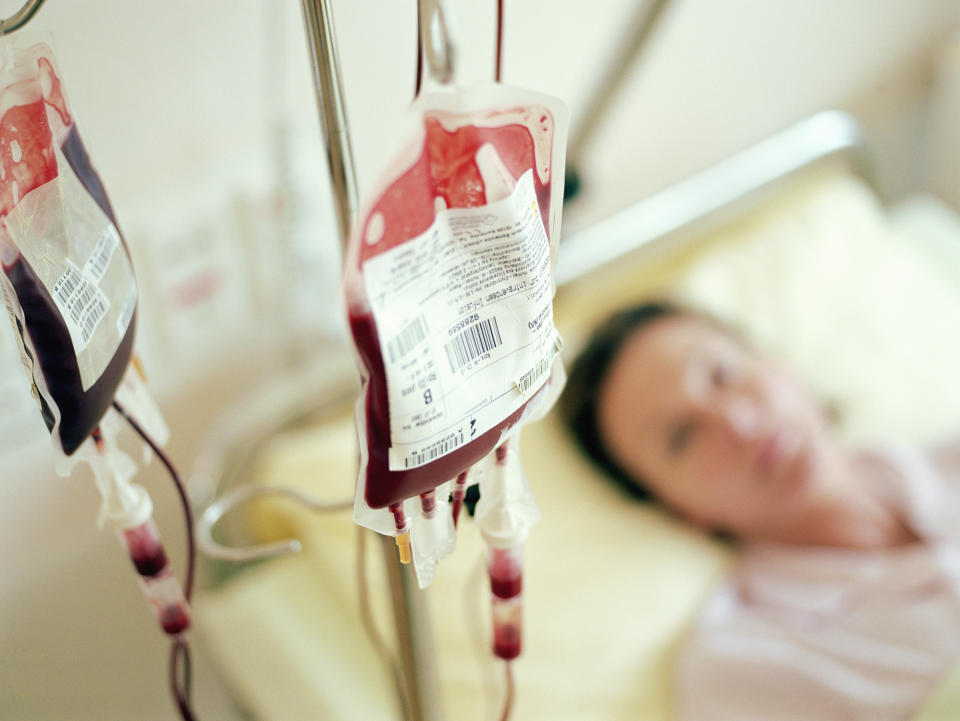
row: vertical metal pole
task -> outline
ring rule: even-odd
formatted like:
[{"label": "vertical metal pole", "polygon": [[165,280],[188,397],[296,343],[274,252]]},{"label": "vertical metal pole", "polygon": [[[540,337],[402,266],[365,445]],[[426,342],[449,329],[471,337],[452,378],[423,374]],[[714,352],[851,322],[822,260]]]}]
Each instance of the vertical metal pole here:
[{"label": "vertical metal pole", "polygon": [[[333,19],[329,0],[301,0],[330,175],[341,240],[344,249],[358,211],[356,180],[338,62]],[[382,548],[386,565],[396,631],[404,695],[400,705],[405,708],[407,721],[438,721],[442,718],[434,650],[430,626],[426,594],[418,589],[412,567],[400,565],[393,538],[382,537]]]},{"label": "vertical metal pole", "polygon": [[342,245],[344,250],[358,210],[356,178],[343,97],[332,14],[329,0],[302,0],[302,6],[323,135]]},{"label": "vertical metal pole", "polygon": [[619,88],[631,69],[634,58],[642,52],[670,0],[650,0],[639,8],[634,20],[590,95],[584,106],[584,114],[576,125],[568,141],[567,158],[567,167],[576,170],[582,162],[585,149],[600,121],[608,109]]},{"label": "vertical metal pole", "polygon": [[407,706],[406,710],[408,721],[440,721],[444,718],[441,707],[436,657],[431,630],[427,593],[418,588],[412,565],[400,565],[394,539],[388,536],[380,536],[391,597],[398,644],[398,656],[402,671],[402,680]]}]

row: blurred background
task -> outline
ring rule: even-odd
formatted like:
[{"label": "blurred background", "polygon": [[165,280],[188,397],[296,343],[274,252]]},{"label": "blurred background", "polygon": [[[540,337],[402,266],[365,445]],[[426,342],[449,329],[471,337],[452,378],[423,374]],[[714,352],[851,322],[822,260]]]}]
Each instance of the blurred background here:
[{"label": "blurred background", "polygon": [[[132,251],[141,294],[137,344],[155,393],[172,429],[169,453],[188,469],[210,424],[230,402],[304,356],[348,364],[338,286],[340,255],[299,3],[294,0],[172,0],[163,4],[114,0],[85,3],[49,0],[24,32],[48,32],[87,148],[107,188]],[[863,128],[880,199],[891,204],[921,191],[960,213],[960,8],[955,0],[675,0],[668,9],[582,154],[580,192],[565,210],[565,232],[576,232],[720,161],[821,109],[836,108],[852,112]],[[0,330],[0,701],[3,719],[173,719],[165,687],[165,640],[159,637],[115,541],[94,525],[99,498],[86,470],[62,480],[53,471],[49,440],[17,359],[7,323]],[[347,108],[361,197],[400,141],[391,133],[413,96],[417,20],[413,0],[340,0],[333,2]],[[637,0],[506,0],[503,81],[560,97],[570,106],[574,128],[638,6]],[[460,52],[458,78],[465,82],[492,77],[495,20],[493,0],[451,2]],[[200,647],[196,683],[204,718],[243,718]],[[155,467],[144,474],[175,560],[183,553],[175,497]],[[21,3],[3,0],[0,13],[11,16]]]}]

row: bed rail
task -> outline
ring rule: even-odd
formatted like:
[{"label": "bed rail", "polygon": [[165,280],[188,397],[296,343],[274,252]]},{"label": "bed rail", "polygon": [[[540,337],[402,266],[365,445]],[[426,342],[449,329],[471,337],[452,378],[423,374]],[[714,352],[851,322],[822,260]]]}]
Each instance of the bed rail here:
[{"label": "bed rail", "polygon": [[859,123],[850,115],[841,111],[822,111],[686,180],[657,193],[610,217],[561,241],[556,272],[557,286],[566,285],[636,252],[662,249],[664,240],[675,245],[754,207],[787,182],[812,168],[839,161],[874,185],[873,176]]}]

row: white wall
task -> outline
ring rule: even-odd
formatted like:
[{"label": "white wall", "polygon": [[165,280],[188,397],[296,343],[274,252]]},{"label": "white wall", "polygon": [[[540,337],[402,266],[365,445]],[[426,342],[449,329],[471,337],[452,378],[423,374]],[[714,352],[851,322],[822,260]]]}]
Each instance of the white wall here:
[{"label": "white wall", "polygon": [[[143,292],[140,346],[174,428],[171,449],[186,467],[216,407],[257,379],[252,370],[269,362],[263,347],[296,331],[317,339],[335,327],[336,258],[334,233],[297,1],[293,0],[170,0],[164,3],[124,0],[89,3],[49,0],[29,29],[52,31],[70,101],[132,245]],[[932,53],[960,19],[960,4],[952,0],[676,0],[596,138],[583,171],[586,192],[569,213],[571,224],[590,222],[700,169],[818,109],[840,106],[864,112],[890,195],[924,182],[920,162]],[[66,481],[52,475],[46,437],[10,350],[9,332],[0,324],[0,377],[8,380],[0,390],[0,568],[0,718],[166,719],[175,717],[165,697],[161,643],[114,541],[92,527],[97,498],[85,473]],[[338,0],[334,4],[360,186],[369,185],[396,140],[389,131],[413,93],[414,1]],[[527,0],[507,3],[504,80],[558,95],[570,104],[574,120],[635,4],[632,0]],[[459,15],[463,80],[483,79],[492,69],[493,0],[452,2]],[[288,242],[305,272],[288,282],[292,266],[277,262],[277,187],[299,197],[294,225],[300,240]],[[173,498],[154,469],[147,476],[168,536],[179,535]],[[182,290],[199,279],[207,281],[206,296],[184,302]],[[288,157],[278,152],[276,127],[284,127],[293,149]],[[276,300],[278,276],[295,289],[285,305]],[[4,0],[0,11],[13,12],[20,0]],[[283,176],[285,157],[295,170]]]}]

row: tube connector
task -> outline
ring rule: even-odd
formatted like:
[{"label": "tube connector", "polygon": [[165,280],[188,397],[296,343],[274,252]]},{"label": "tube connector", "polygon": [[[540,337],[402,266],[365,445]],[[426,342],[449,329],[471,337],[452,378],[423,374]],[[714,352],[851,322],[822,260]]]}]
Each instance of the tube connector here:
[{"label": "tube connector", "polygon": [[97,519],[98,527],[102,529],[108,521],[113,528],[121,530],[137,527],[148,521],[153,515],[153,504],[147,491],[141,485],[130,483],[137,472],[137,464],[115,445],[115,431],[105,420],[100,430],[94,435],[96,442],[95,451],[89,451],[89,444],[85,450],[87,460],[91,468],[102,500]]},{"label": "tube connector", "polygon": [[389,505],[389,510],[393,515],[396,532],[395,539],[399,554],[400,562],[405,565],[411,563],[412,559],[412,552],[410,536],[409,532],[410,526],[403,509],[403,504],[402,502]]},{"label": "tube connector", "polygon": [[137,484],[122,484],[113,488],[111,494],[103,497],[98,522],[101,527],[107,522],[113,527],[119,530],[124,530],[137,527],[150,520],[153,514],[153,506],[151,498],[145,488]]},{"label": "tube connector", "polygon": [[396,544],[398,548],[400,562],[405,565],[410,564],[412,560],[412,553],[410,535],[408,531],[404,531],[395,537]]}]

